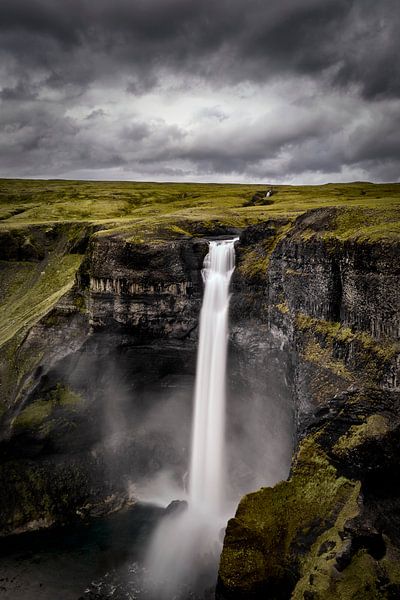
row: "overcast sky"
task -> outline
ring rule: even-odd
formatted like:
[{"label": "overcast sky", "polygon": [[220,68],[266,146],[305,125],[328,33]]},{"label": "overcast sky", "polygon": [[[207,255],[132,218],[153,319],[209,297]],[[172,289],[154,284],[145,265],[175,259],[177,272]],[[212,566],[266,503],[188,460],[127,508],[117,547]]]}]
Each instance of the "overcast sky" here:
[{"label": "overcast sky", "polygon": [[400,0],[0,0],[0,176],[199,181],[258,181],[300,183],[355,180],[398,181],[400,177]]}]

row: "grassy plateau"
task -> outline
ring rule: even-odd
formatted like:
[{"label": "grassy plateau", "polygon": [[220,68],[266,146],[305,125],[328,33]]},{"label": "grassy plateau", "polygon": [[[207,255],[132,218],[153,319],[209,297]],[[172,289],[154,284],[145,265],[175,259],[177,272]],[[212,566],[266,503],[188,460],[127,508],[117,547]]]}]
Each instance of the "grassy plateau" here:
[{"label": "grassy plateau", "polygon": [[198,234],[222,226],[243,227],[270,219],[285,219],[291,222],[308,210],[330,207],[339,208],[329,229],[319,235],[336,237],[341,240],[350,239],[368,241],[380,240],[390,243],[400,240],[400,184],[374,184],[362,182],[316,186],[273,186],[273,195],[269,198],[255,193],[271,188],[270,184],[254,185],[175,183],[103,182],[54,180],[22,180],[0,179],[0,346],[36,322],[72,287],[76,272],[83,258],[77,249],[77,242],[87,230],[98,230],[94,235],[118,235],[134,243],[158,243],[166,239]]},{"label": "grassy plateau", "polygon": [[139,238],[162,233],[164,229],[177,233],[193,230],[193,224],[218,221],[222,224],[240,227],[271,218],[286,218],[293,219],[308,210],[324,207],[341,207],[345,209],[337,223],[337,234],[344,238],[353,236],[395,238],[400,238],[400,184],[374,184],[361,182],[346,184],[328,184],[320,186],[273,186],[272,204],[264,204],[258,201],[255,205],[248,205],[256,191],[270,189],[270,184],[260,185],[241,185],[181,183],[95,182],[52,180],[0,180],[0,228],[13,228],[36,224],[50,224],[64,222],[89,222],[98,224],[108,229],[118,230]]}]

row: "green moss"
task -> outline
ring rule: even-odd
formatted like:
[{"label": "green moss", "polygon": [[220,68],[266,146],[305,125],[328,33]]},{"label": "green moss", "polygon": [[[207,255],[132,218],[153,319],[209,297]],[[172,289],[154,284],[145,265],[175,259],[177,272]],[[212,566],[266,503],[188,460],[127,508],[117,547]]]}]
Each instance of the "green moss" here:
[{"label": "green moss", "polygon": [[192,234],[188,231],[176,225],[171,225],[169,228],[169,229],[173,234],[177,234],[183,236],[187,236],[191,237]]},{"label": "green moss", "polygon": [[54,414],[54,410],[62,408],[72,410],[82,404],[82,397],[77,394],[68,388],[58,384],[55,388],[49,391],[44,398],[38,399],[26,407],[15,417],[12,423],[15,428],[36,428],[42,425]]},{"label": "green moss", "polygon": [[294,600],[302,600],[308,596],[318,600],[384,600],[397,597],[400,591],[400,582],[399,553],[390,547],[390,543],[385,557],[381,561],[376,560],[364,550],[360,550],[352,558],[350,563],[341,573],[334,568],[335,553],[343,543],[338,539],[339,546],[335,548],[335,552],[322,553],[315,556],[314,562],[307,565],[310,571],[297,585],[291,597]]},{"label": "green moss", "polygon": [[309,437],[302,442],[294,464],[292,476],[289,481],[280,483],[273,488],[264,488],[257,492],[244,497],[239,505],[235,519],[229,522],[220,564],[220,576],[225,588],[239,590],[243,593],[252,593],[266,581],[272,586],[289,578],[297,570],[301,572],[306,559],[304,551],[314,543],[326,530],[338,525],[341,514],[352,515],[355,509],[355,500],[359,492],[359,485],[337,475],[336,469],[332,466],[314,438]]},{"label": "green moss", "polygon": [[365,350],[370,351],[376,355],[377,359],[383,362],[388,362],[392,360],[395,356],[399,354],[400,350],[400,345],[398,342],[386,341],[377,342],[372,336],[365,332],[359,332],[355,334],[356,338],[362,345]]},{"label": "green moss", "polygon": [[265,276],[266,274],[270,259],[270,256],[273,250],[273,238],[269,238],[259,243],[255,248],[250,248],[245,250],[241,261],[237,266],[237,270],[244,275],[251,278],[259,276]]},{"label": "green moss", "polygon": [[73,285],[75,280],[75,275],[83,259],[81,255],[74,254],[60,255],[56,252],[47,258],[45,264],[39,264],[31,277],[28,285],[24,288],[23,293],[15,293],[10,295],[1,306],[0,329],[0,346],[13,337],[21,328],[31,326],[44,316]]},{"label": "green moss", "polygon": [[323,237],[327,239],[334,237],[341,240],[356,239],[360,242],[367,241],[384,240],[390,242],[394,240],[398,240],[400,235],[399,210],[399,205],[395,198],[391,197],[387,197],[376,203],[376,205],[366,208],[362,205],[355,207],[346,207],[337,214],[332,225],[332,230],[325,233]]},{"label": "green moss", "polygon": [[52,402],[54,406],[71,407],[75,407],[81,404],[83,398],[78,394],[70,389],[58,383],[58,385],[48,393],[48,399]]},{"label": "green moss", "polygon": [[292,600],[301,600],[309,594],[315,594],[315,599],[323,600],[331,598],[332,586],[332,582],[337,578],[336,561],[337,555],[341,553],[344,549],[346,544],[346,537],[344,534],[344,529],[346,522],[357,516],[360,512],[360,508],[358,502],[360,491],[360,483],[355,483],[352,491],[342,504],[337,516],[336,520],[332,527],[323,532],[314,543],[302,562],[300,573],[300,578],[291,596]]},{"label": "green moss", "polygon": [[338,322],[328,321],[308,316],[302,313],[297,313],[296,318],[296,326],[303,331],[311,330],[318,333],[322,333],[332,339],[340,341],[348,341],[354,339],[354,334],[350,328],[344,327]]},{"label": "green moss", "polygon": [[349,566],[345,569],[336,585],[332,595],[335,600],[343,599],[344,600],[354,600],[361,598],[368,600],[376,600],[380,598],[384,598],[387,596],[380,593],[377,575],[376,562],[364,549],[354,556]]},{"label": "green moss", "polygon": [[352,425],[345,435],[341,436],[333,448],[334,452],[339,455],[342,455],[361,445],[367,441],[380,438],[388,432],[390,428],[390,422],[384,415],[374,414],[368,417],[365,422],[359,425]]},{"label": "green moss", "polygon": [[[400,352],[400,345],[396,342],[389,340],[378,342],[366,332],[355,331],[338,323],[310,317],[299,312],[296,316],[296,326],[303,334],[303,351],[305,359],[323,365],[326,360],[326,366],[334,372],[348,379],[361,377],[365,379],[366,372],[370,383],[379,382],[386,368]],[[366,367],[361,373],[358,367],[356,372],[351,371],[348,365],[333,356],[334,348],[338,343],[344,345],[352,344],[353,364],[362,364]]]},{"label": "green moss", "polygon": [[2,346],[0,356],[0,366],[1,370],[0,385],[0,396],[6,403],[14,400],[20,390],[40,363],[44,355],[45,349],[43,345],[34,346],[27,351],[23,346],[28,331],[28,327],[22,327],[15,335]]},{"label": "green moss", "polygon": [[282,302],[282,303],[275,305],[278,311],[282,313],[283,314],[288,314],[289,312],[289,307],[287,303],[288,302]]},{"label": "green moss", "polygon": [[390,582],[399,587],[399,593],[400,591],[400,552],[398,548],[393,547],[388,537],[383,535],[386,546],[386,552],[384,557],[379,562],[379,564],[382,569]]},{"label": "green moss", "polygon": [[50,416],[53,409],[52,403],[44,400],[38,400],[31,405],[25,408],[13,421],[13,425],[18,428],[33,428],[41,424],[46,419]]},{"label": "green moss", "polygon": [[296,587],[292,596],[292,600],[303,600],[307,593],[317,600],[356,600],[360,599],[373,600],[387,598],[379,593],[377,582],[377,576],[374,559],[364,551],[360,551],[352,560],[349,566],[340,575],[333,566],[335,559],[322,555],[314,561],[311,572]]},{"label": "green moss", "polygon": [[324,368],[327,369],[337,376],[341,377],[349,381],[354,381],[354,375],[347,369],[343,360],[334,357],[332,344],[327,344],[326,346],[322,346],[318,341],[313,338],[309,338],[304,345],[302,353],[302,357],[307,361],[315,363]]},{"label": "green moss", "polygon": [[276,235],[265,238],[250,248],[244,248],[241,260],[237,266],[237,270],[245,276],[250,278],[259,277],[265,277],[268,268],[272,253],[281,239],[288,233],[292,225],[293,224],[289,224],[276,228]]},{"label": "green moss", "polygon": [[31,262],[17,261],[10,261],[0,260],[0,306],[7,302],[9,298],[19,295],[30,278],[35,269],[35,264]]},{"label": "green moss", "polygon": [[73,302],[74,306],[82,313],[86,313],[86,300],[84,295],[82,294],[78,294],[74,296]]}]

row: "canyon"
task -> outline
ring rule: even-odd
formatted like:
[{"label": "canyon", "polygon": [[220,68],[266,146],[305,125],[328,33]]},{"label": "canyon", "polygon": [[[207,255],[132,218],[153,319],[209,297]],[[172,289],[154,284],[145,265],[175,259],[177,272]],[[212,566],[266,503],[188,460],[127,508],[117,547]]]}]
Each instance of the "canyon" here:
[{"label": "canyon", "polygon": [[199,317],[203,291],[201,272],[209,241],[237,236],[236,265],[231,282],[227,400],[228,431],[234,432],[229,468],[232,499],[243,497],[225,532],[216,592],[219,599],[288,598],[311,600],[349,598],[396,598],[400,591],[400,500],[397,473],[400,435],[399,387],[400,375],[400,335],[399,239],[382,235],[344,235],[339,224],[352,213],[346,207],[331,205],[308,208],[295,215],[267,213],[248,222],[217,218],[193,222],[177,220],[177,227],[154,237],[90,221],[38,223],[0,229],[0,249],[6,289],[11,297],[59,278],[40,302],[33,298],[14,315],[11,308],[0,359],[1,397],[0,533],[6,536],[113,513],[146,498],[146,482],[168,471],[178,487],[186,478]]}]

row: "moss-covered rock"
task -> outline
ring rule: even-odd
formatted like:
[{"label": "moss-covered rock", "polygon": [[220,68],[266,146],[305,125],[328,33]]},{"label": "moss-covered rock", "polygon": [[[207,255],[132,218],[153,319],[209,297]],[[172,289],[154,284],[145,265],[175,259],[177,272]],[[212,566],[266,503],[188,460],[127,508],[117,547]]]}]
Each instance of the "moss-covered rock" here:
[{"label": "moss-covered rock", "polygon": [[290,230],[291,224],[286,218],[279,220],[269,220],[264,223],[246,228],[240,238],[240,244],[238,248],[237,267],[237,272],[251,281],[265,280],[270,259],[273,251],[279,242],[286,234]]},{"label": "moss-covered rock", "polygon": [[228,592],[234,590],[238,597],[249,597],[263,593],[270,597],[288,597],[307,560],[307,554],[320,537],[328,530],[332,530],[331,537],[340,543],[339,530],[346,520],[358,514],[357,500],[359,493],[359,484],[340,476],[314,438],[307,438],[300,446],[293,471],[289,481],[280,483],[273,488],[265,488],[242,499],[234,519],[229,522],[220,563],[220,579],[222,587]]},{"label": "moss-covered rock", "polygon": [[390,428],[390,423],[388,417],[380,414],[372,414],[365,419],[365,421],[360,424],[351,426],[349,430],[341,437],[339,439],[333,448],[333,452],[340,456],[348,453],[359,446],[371,440],[378,440],[388,433]]},{"label": "moss-covered rock", "polygon": [[320,410],[305,432],[295,459],[289,480],[247,496],[241,501],[235,517],[228,525],[220,567],[220,588],[223,598],[260,598],[304,600],[355,600],[359,598],[397,598],[400,591],[400,532],[398,519],[400,500],[396,476],[400,435],[399,394],[372,389],[368,391],[353,391],[333,398],[327,407]]},{"label": "moss-covered rock", "polygon": [[305,577],[298,582],[291,596],[292,600],[360,600],[390,600],[399,597],[400,589],[400,555],[397,549],[389,547],[384,558],[376,560],[364,549],[358,551],[352,558],[350,563],[342,570],[338,570],[335,564],[335,552],[321,552],[308,563]]},{"label": "moss-covered rock", "polygon": [[64,386],[60,384],[49,391],[44,398],[39,398],[24,408],[12,421],[12,426],[17,429],[36,428],[44,425],[52,416],[53,418],[64,409],[68,411],[73,410],[83,403],[83,399],[79,394]]}]

